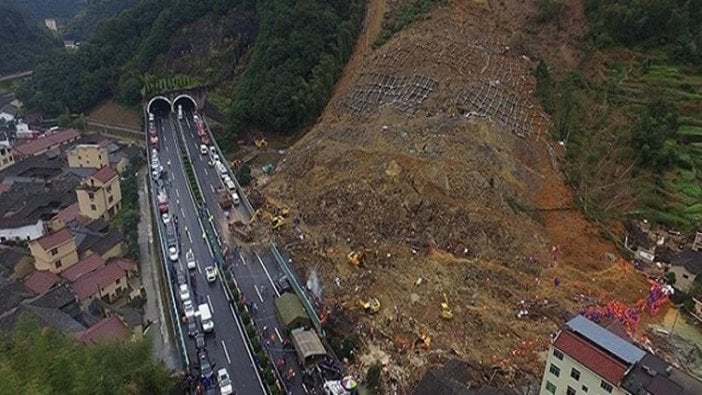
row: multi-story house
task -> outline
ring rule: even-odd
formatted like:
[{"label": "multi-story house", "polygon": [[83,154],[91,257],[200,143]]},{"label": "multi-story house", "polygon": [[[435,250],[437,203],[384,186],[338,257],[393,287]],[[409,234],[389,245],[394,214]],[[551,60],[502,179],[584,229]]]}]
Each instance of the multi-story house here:
[{"label": "multi-story house", "polygon": [[92,175],[83,180],[83,181],[76,191],[81,214],[92,219],[103,219],[108,220],[114,217],[120,209],[122,196],[120,186],[120,178],[118,173],[111,167],[105,166]]}]

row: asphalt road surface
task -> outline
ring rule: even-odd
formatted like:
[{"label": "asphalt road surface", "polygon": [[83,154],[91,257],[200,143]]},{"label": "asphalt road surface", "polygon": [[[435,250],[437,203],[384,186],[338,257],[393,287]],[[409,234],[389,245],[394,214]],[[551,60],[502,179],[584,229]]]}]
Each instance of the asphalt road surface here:
[{"label": "asphalt road surface", "polygon": [[[279,324],[276,318],[274,302],[279,293],[277,286],[279,280],[284,274],[268,248],[259,253],[229,246],[231,250],[237,250],[231,263],[230,269],[234,274],[241,291],[251,307],[255,305],[251,315],[263,339],[262,343],[270,352],[273,363],[279,367],[279,372],[284,379],[289,394],[306,394],[302,379],[302,369],[293,348],[284,349],[283,342],[287,341],[284,328]],[[201,154],[196,128],[191,114],[186,114],[183,120],[179,121],[182,133],[207,206],[214,219],[217,232],[221,235],[227,230],[225,212],[218,205],[215,191],[223,185],[220,176],[214,167],[208,166],[208,156]],[[229,215],[244,220],[249,219],[242,204],[231,209]],[[288,379],[288,372],[291,368],[295,375]]]},{"label": "asphalt road surface", "polygon": [[[244,338],[245,334],[235,318],[228,296],[225,292],[222,275],[214,283],[208,283],[205,276],[205,267],[214,264],[214,259],[211,251],[204,238],[204,232],[198,218],[196,205],[190,194],[177,139],[175,121],[169,117],[156,119],[160,143],[159,153],[160,161],[166,172],[165,189],[168,193],[171,218],[170,226],[175,225],[177,218],[177,232],[180,244],[180,258],[174,264],[179,266],[184,273],[190,272],[189,278],[191,297],[197,311],[197,305],[203,303],[209,304],[214,323],[214,332],[206,335],[207,350],[211,363],[215,363],[214,370],[225,367],[230,375],[236,394],[265,394],[265,390],[255,367],[253,359],[246,346]],[[187,324],[180,324],[185,337],[193,376],[198,374],[197,361],[194,340],[187,336]],[[191,249],[194,253],[198,268],[188,271],[185,260],[186,251]],[[154,194],[159,190],[157,184],[152,178]],[[159,221],[161,232],[165,232],[163,221]],[[177,297],[177,284],[171,284]]]}]

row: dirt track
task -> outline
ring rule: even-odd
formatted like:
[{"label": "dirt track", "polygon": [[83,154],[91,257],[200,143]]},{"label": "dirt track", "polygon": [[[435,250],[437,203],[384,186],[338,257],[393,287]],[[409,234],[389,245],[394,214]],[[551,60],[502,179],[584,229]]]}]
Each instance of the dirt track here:
[{"label": "dirt track", "polygon": [[[300,225],[285,227],[280,234],[302,273],[317,272],[323,284],[323,303],[339,302],[367,341],[355,369],[361,372],[370,361],[382,357],[392,362],[389,374],[409,388],[429,366],[455,356],[485,367],[502,366],[501,374],[492,384],[521,384],[529,376],[539,376],[543,367],[535,355],[546,347],[550,334],[562,321],[588,303],[615,300],[631,303],[646,295],[643,279],[615,263],[616,247],[601,239],[596,229],[574,209],[573,195],[554,166],[559,154],[557,148],[547,149],[547,120],[534,94],[533,61],[507,46],[515,26],[493,23],[520,11],[513,8],[499,11],[482,2],[460,2],[434,11],[429,19],[414,24],[374,52],[368,46],[374,40],[362,38],[320,123],[296,144],[262,191],[289,206]],[[356,308],[358,298],[377,296],[384,306],[378,316],[365,316]],[[378,13],[385,8],[380,0],[369,3],[370,34],[379,29]],[[422,332],[432,338],[431,351],[407,352],[410,346]],[[365,251],[365,265],[358,269],[345,261],[350,250]],[[445,293],[455,317],[449,322],[438,317]],[[518,319],[519,310],[528,310],[530,314]]]}]

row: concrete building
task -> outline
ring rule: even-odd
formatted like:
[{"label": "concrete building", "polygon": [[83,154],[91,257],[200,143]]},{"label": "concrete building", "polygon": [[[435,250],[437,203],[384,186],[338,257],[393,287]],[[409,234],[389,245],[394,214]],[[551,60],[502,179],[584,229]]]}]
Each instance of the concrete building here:
[{"label": "concrete building", "polygon": [[74,236],[69,230],[65,228],[57,232],[46,235],[30,243],[29,247],[31,253],[35,260],[35,269],[39,271],[47,270],[53,273],[60,273],[78,262],[78,255],[77,248]]},{"label": "concrete building", "polygon": [[76,191],[81,214],[92,219],[103,219],[108,220],[114,217],[120,209],[122,196],[121,194],[119,174],[112,167],[107,166],[102,168],[91,176],[84,179]]},{"label": "concrete building", "polygon": [[0,243],[3,243],[7,241],[29,241],[37,239],[44,235],[45,226],[44,221],[40,218],[30,218],[28,217],[22,218],[18,216],[14,216],[10,218],[6,218],[0,217]]},{"label": "concrete building", "polygon": [[635,395],[690,395],[702,393],[702,383],[678,369],[666,363],[656,356],[645,351],[632,344],[629,340],[606,329],[582,316],[577,316],[568,322],[565,327],[556,335],[549,349],[540,391],[541,395],[612,394]]},{"label": "concrete building", "polygon": [[109,156],[106,148],[97,144],[79,144],[67,152],[67,156],[68,166],[74,168],[91,168],[100,169],[109,165]]},{"label": "concrete building", "polygon": [[697,276],[702,273],[702,252],[691,250],[683,250],[672,257],[669,262],[670,266],[669,271],[674,273],[676,280],[674,286],[678,289],[685,292],[690,291]]},{"label": "concrete building", "polygon": [[13,151],[10,146],[6,144],[0,143],[0,171],[15,164],[15,160]]}]

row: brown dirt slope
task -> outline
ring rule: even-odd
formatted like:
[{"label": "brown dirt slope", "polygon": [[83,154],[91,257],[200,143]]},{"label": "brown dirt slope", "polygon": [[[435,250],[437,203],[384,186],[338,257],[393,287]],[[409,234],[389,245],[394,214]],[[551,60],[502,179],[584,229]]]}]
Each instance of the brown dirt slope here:
[{"label": "brown dirt slope", "polygon": [[[535,353],[545,349],[550,333],[570,314],[581,309],[587,296],[603,301],[614,299],[630,303],[644,295],[643,281],[614,264],[616,249],[601,238],[573,207],[572,195],[555,168],[559,152],[544,139],[549,121],[533,94],[536,85],[530,71],[535,65],[520,53],[508,47],[514,27],[501,23],[520,11],[466,0],[434,10],[429,19],[414,24],[374,52],[361,39],[354,57],[321,121],[289,151],[288,156],[261,191],[289,206],[299,225],[283,227],[280,235],[302,273],[317,272],[323,285],[322,303],[339,302],[358,333],[366,339],[361,358],[352,367],[360,372],[368,363],[380,359],[388,362],[389,373],[407,389],[428,367],[455,356],[486,367],[486,376],[476,375],[477,383],[490,376],[491,366],[503,367],[493,384],[515,385],[540,374],[543,368]],[[367,317],[356,308],[358,298],[377,297],[384,306],[379,314]],[[406,352],[422,332],[432,337],[431,351]],[[363,268],[351,267],[346,261],[347,252],[357,249],[366,252]],[[445,293],[455,318],[448,322],[438,316]],[[368,20],[375,20],[383,2],[370,2]],[[518,311],[525,308],[530,315],[517,319]]]}]

